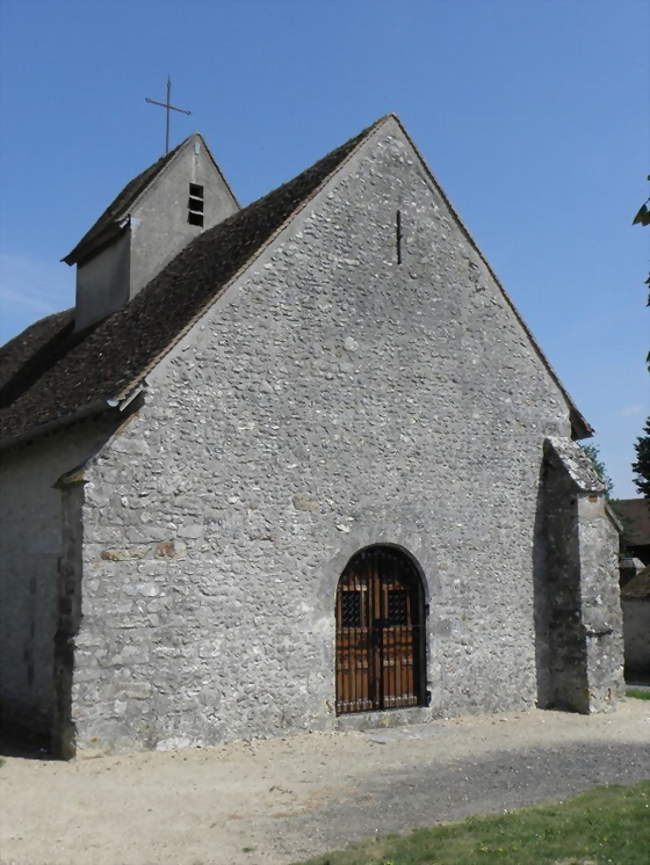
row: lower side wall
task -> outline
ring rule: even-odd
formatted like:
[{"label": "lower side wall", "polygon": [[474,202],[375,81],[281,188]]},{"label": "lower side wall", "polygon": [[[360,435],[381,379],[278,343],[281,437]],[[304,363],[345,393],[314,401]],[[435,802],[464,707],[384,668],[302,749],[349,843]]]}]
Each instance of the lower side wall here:
[{"label": "lower side wall", "polygon": [[[410,554],[418,566],[429,611],[426,628],[426,687],[432,702],[412,716],[442,717],[474,712],[524,710],[539,702],[586,712],[612,707],[618,694],[622,660],[615,566],[615,531],[607,520],[603,502],[584,500],[558,468],[557,490],[548,478],[545,495],[538,497],[530,477],[522,490],[493,487],[489,504],[457,480],[454,500],[431,499],[426,510],[401,495],[385,493],[383,504],[360,504],[349,517],[298,485],[287,503],[262,513],[265,499],[244,483],[231,492],[224,508],[178,491],[168,512],[155,513],[145,490],[119,493],[121,478],[133,472],[126,454],[124,467],[102,466],[102,484],[95,484],[91,471],[84,486],[82,619],[75,643],[71,709],[78,748],[108,750],[181,747],[335,726],[335,600],[338,581],[352,555],[372,544],[394,545]],[[487,510],[493,522],[476,534]],[[562,517],[557,521],[539,518],[547,510]],[[160,474],[156,485],[180,484]]]},{"label": "lower side wall", "polygon": [[53,654],[58,566],[57,552],[25,552],[3,556],[3,572],[0,578],[3,590],[0,606],[0,725],[6,735],[36,737],[47,745],[52,719],[53,697]]},{"label": "lower side wall", "polygon": [[[185,747],[312,729],[333,729],[340,723],[335,714],[335,598],[338,579],[351,555],[370,543],[393,543],[412,554],[424,574],[426,602],[431,610],[427,620],[427,688],[431,693],[431,706],[393,713],[423,719],[475,712],[527,709],[534,705],[536,695],[532,579],[517,580],[517,604],[504,574],[531,562],[508,561],[506,547],[494,556],[493,571],[486,555],[483,573],[494,580],[489,597],[475,579],[461,578],[463,565],[448,547],[430,548],[421,518],[407,520],[421,528],[407,531],[403,517],[389,534],[379,521],[355,526],[348,534],[329,530],[330,549],[316,532],[313,545],[323,551],[320,565],[315,555],[301,563],[289,545],[268,540],[258,544],[258,553],[245,562],[230,550],[222,559],[201,552],[195,539],[172,537],[120,547],[109,545],[85,545],[82,624],[76,640],[72,711],[79,750]],[[346,715],[347,725],[363,724],[367,720],[360,714],[357,721]],[[473,594],[483,594],[480,605]]]},{"label": "lower side wall", "polygon": [[63,543],[61,493],[55,485],[62,474],[71,470],[90,454],[106,436],[108,427],[106,419],[85,421],[65,430],[0,453],[0,633],[0,722],[5,733],[14,736],[29,735],[46,742],[50,738],[56,707],[56,691],[54,677],[56,632],[59,613],[59,588],[66,575],[62,569]]}]

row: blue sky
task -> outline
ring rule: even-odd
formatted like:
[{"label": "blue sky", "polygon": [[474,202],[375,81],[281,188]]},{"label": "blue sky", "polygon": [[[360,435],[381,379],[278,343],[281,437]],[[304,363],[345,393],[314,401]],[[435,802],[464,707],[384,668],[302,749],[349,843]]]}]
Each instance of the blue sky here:
[{"label": "blue sky", "polygon": [[0,0],[0,189],[0,343],[37,318],[74,304],[74,271],[60,262],[126,181],[159,156],[163,147],[163,111],[145,103],[145,96],[162,99],[167,73],[173,78],[172,100],[193,113],[172,118],[172,145],[196,129],[203,132],[241,203],[247,203],[289,178],[389,110],[398,113],[541,344],[577,404],[597,430],[596,442],[620,497],[637,496],[630,467],[634,443],[649,409],[644,359],[650,340],[643,282],[647,273],[650,230],[631,226],[632,215],[648,194],[648,6],[645,0],[445,0],[212,0],[103,2],[70,0]]}]

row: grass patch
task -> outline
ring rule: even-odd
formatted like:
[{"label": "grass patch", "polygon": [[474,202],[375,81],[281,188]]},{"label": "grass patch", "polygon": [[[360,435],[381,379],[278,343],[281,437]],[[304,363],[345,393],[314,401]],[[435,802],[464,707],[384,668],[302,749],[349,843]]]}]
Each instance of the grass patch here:
[{"label": "grass patch", "polygon": [[417,830],[406,836],[393,835],[365,842],[294,865],[497,865],[648,865],[650,845],[650,780],[630,787],[614,786],[598,787],[565,802],[535,807],[500,815],[469,818],[461,822]]},{"label": "grass patch", "polygon": [[5,759],[0,757],[0,769],[4,765],[6,761]]},{"label": "grass patch", "polygon": [[650,700],[650,691],[643,690],[634,688],[627,688],[625,692],[626,696],[629,697],[636,698],[634,699]]}]

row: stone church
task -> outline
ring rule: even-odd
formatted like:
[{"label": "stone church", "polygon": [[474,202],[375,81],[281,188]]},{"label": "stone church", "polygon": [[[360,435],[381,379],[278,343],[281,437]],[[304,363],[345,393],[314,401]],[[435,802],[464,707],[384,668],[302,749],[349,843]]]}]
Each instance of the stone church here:
[{"label": "stone church", "polygon": [[592,432],[400,122],[389,114],[290,181],[242,210],[201,136],[196,133],[129,183],[64,260],[76,268],[76,307],[39,320],[0,349],[0,714],[6,728],[45,737],[55,753],[186,746],[309,730],[425,721],[470,712],[555,707],[590,713],[613,706],[622,688],[621,617],[617,578],[617,530],[592,467],[576,443]]}]

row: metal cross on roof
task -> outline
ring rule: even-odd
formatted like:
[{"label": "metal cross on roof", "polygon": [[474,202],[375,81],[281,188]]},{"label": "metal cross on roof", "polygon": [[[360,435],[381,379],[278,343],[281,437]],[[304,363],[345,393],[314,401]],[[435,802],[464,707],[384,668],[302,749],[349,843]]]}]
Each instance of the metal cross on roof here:
[{"label": "metal cross on roof", "polygon": [[177,111],[190,116],[191,111],[171,105],[170,101],[171,87],[171,78],[168,76],[166,87],[166,101],[162,102],[146,97],[145,100],[146,102],[160,106],[166,109],[165,145],[165,156],[169,151],[170,114],[171,110]]}]

